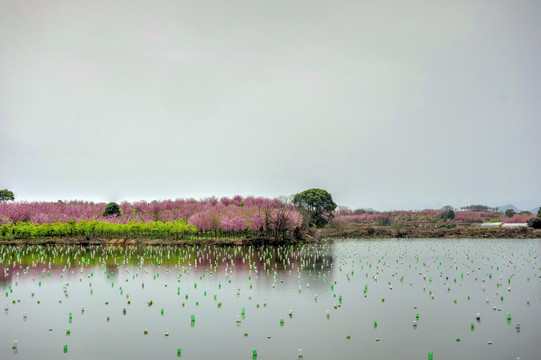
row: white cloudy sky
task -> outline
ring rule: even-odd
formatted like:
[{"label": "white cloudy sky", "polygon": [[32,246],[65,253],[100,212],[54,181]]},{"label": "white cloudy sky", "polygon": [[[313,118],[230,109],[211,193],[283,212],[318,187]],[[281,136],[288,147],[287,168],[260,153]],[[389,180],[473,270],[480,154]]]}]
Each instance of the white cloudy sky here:
[{"label": "white cloudy sky", "polygon": [[372,0],[337,1],[305,0],[183,0],[161,1],[81,0],[0,0],[0,188],[12,189],[19,199],[38,200],[79,199],[111,201],[235,195],[286,196],[315,186],[329,190],[338,204],[354,208],[397,209],[438,208],[447,204],[458,206],[479,203],[494,206],[512,203],[525,210],[541,205],[541,41],[539,0]]}]

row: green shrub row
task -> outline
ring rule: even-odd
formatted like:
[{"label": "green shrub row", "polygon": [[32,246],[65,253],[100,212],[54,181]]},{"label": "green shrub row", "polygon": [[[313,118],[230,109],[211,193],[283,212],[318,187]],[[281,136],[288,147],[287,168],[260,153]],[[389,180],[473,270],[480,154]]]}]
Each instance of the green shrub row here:
[{"label": "green shrub row", "polygon": [[116,237],[129,238],[155,238],[184,239],[192,236],[197,233],[197,228],[183,220],[172,221],[168,222],[155,221],[151,222],[129,222],[126,224],[114,223],[102,221],[83,221],[76,222],[73,221],[41,224],[24,222],[12,224],[8,224],[0,226],[0,239],[32,239],[50,237],[82,237],[89,239],[96,237],[112,238]]}]

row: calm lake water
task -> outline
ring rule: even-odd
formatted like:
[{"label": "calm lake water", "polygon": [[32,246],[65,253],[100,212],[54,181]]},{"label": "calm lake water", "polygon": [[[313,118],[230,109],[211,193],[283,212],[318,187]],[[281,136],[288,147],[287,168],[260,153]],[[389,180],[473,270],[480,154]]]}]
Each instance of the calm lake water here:
[{"label": "calm lake water", "polygon": [[270,247],[135,247],[123,248],[101,247],[1,247],[0,291],[4,300],[0,316],[0,359],[253,359],[253,349],[257,350],[257,359],[298,359],[301,348],[304,359],[426,359],[432,351],[434,360],[455,359],[541,359],[541,240],[345,240],[306,246]]}]

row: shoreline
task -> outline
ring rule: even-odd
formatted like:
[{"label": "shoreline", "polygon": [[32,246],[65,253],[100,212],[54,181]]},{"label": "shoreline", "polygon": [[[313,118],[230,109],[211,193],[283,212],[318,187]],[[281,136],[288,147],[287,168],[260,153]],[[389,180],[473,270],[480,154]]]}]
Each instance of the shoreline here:
[{"label": "shoreline", "polygon": [[0,245],[8,245],[12,246],[21,245],[71,245],[94,246],[100,245],[111,246],[184,246],[209,245],[225,246],[248,245],[286,245],[308,243],[312,241],[289,241],[269,239],[258,239],[232,238],[188,240],[139,238],[135,239],[115,238],[99,238],[87,239],[75,237],[67,237],[63,238],[45,238],[0,240]]},{"label": "shoreline", "polygon": [[440,227],[425,227],[423,228],[411,226],[400,227],[386,226],[379,226],[374,224],[358,223],[346,223],[327,227],[318,230],[318,234],[322,239],[353,238],[365,239],[384,238],[437,239],[435,238],[455,239],[541,239],[541,231],[526,227],[514,228],[485,228],[473,227],[468,224],[459,224],[452,228]]},{"label": "shoreline", "polygon": [[428,228],[406,227],[380,226],[374,224],[358,223],[344,223],[346,224],[332,225],[307,233],[303,233],[301,239],[289,240],[280,240],[265,238],[228,238],[188,239],[180,240],[160,238],[110,238],[98,237],[89,239],[82,237],[50,237],[27,239],[0,239],[0,245],[78,245],[89,246],[93,245],[120,246],[147,246],[151,245],[164,246],[191,246],[207,244],[221,246],[252,245],[267,245],[272,246],[317,243],[330,240],[343,239],[357,239],[361,240],[376,239],[504,239],[541,239],[541,231],[529,228],[480,228],[462,225],[451,228]]}]

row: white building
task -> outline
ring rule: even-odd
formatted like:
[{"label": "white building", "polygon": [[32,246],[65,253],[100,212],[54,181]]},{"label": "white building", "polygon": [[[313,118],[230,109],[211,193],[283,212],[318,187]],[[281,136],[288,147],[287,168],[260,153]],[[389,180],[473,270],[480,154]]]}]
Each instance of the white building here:
[{"label": "white building", "polygon": [[504,224],[501,222],[497,222],[493,223],[482,223],[480,226],[480,227],[487,228],[501,227]]},{"label": "white building", "polygon": [[527,227],[527,223],[506,223],[502,225],[504,226],[502,227],[509,228],[514,228]]}]

